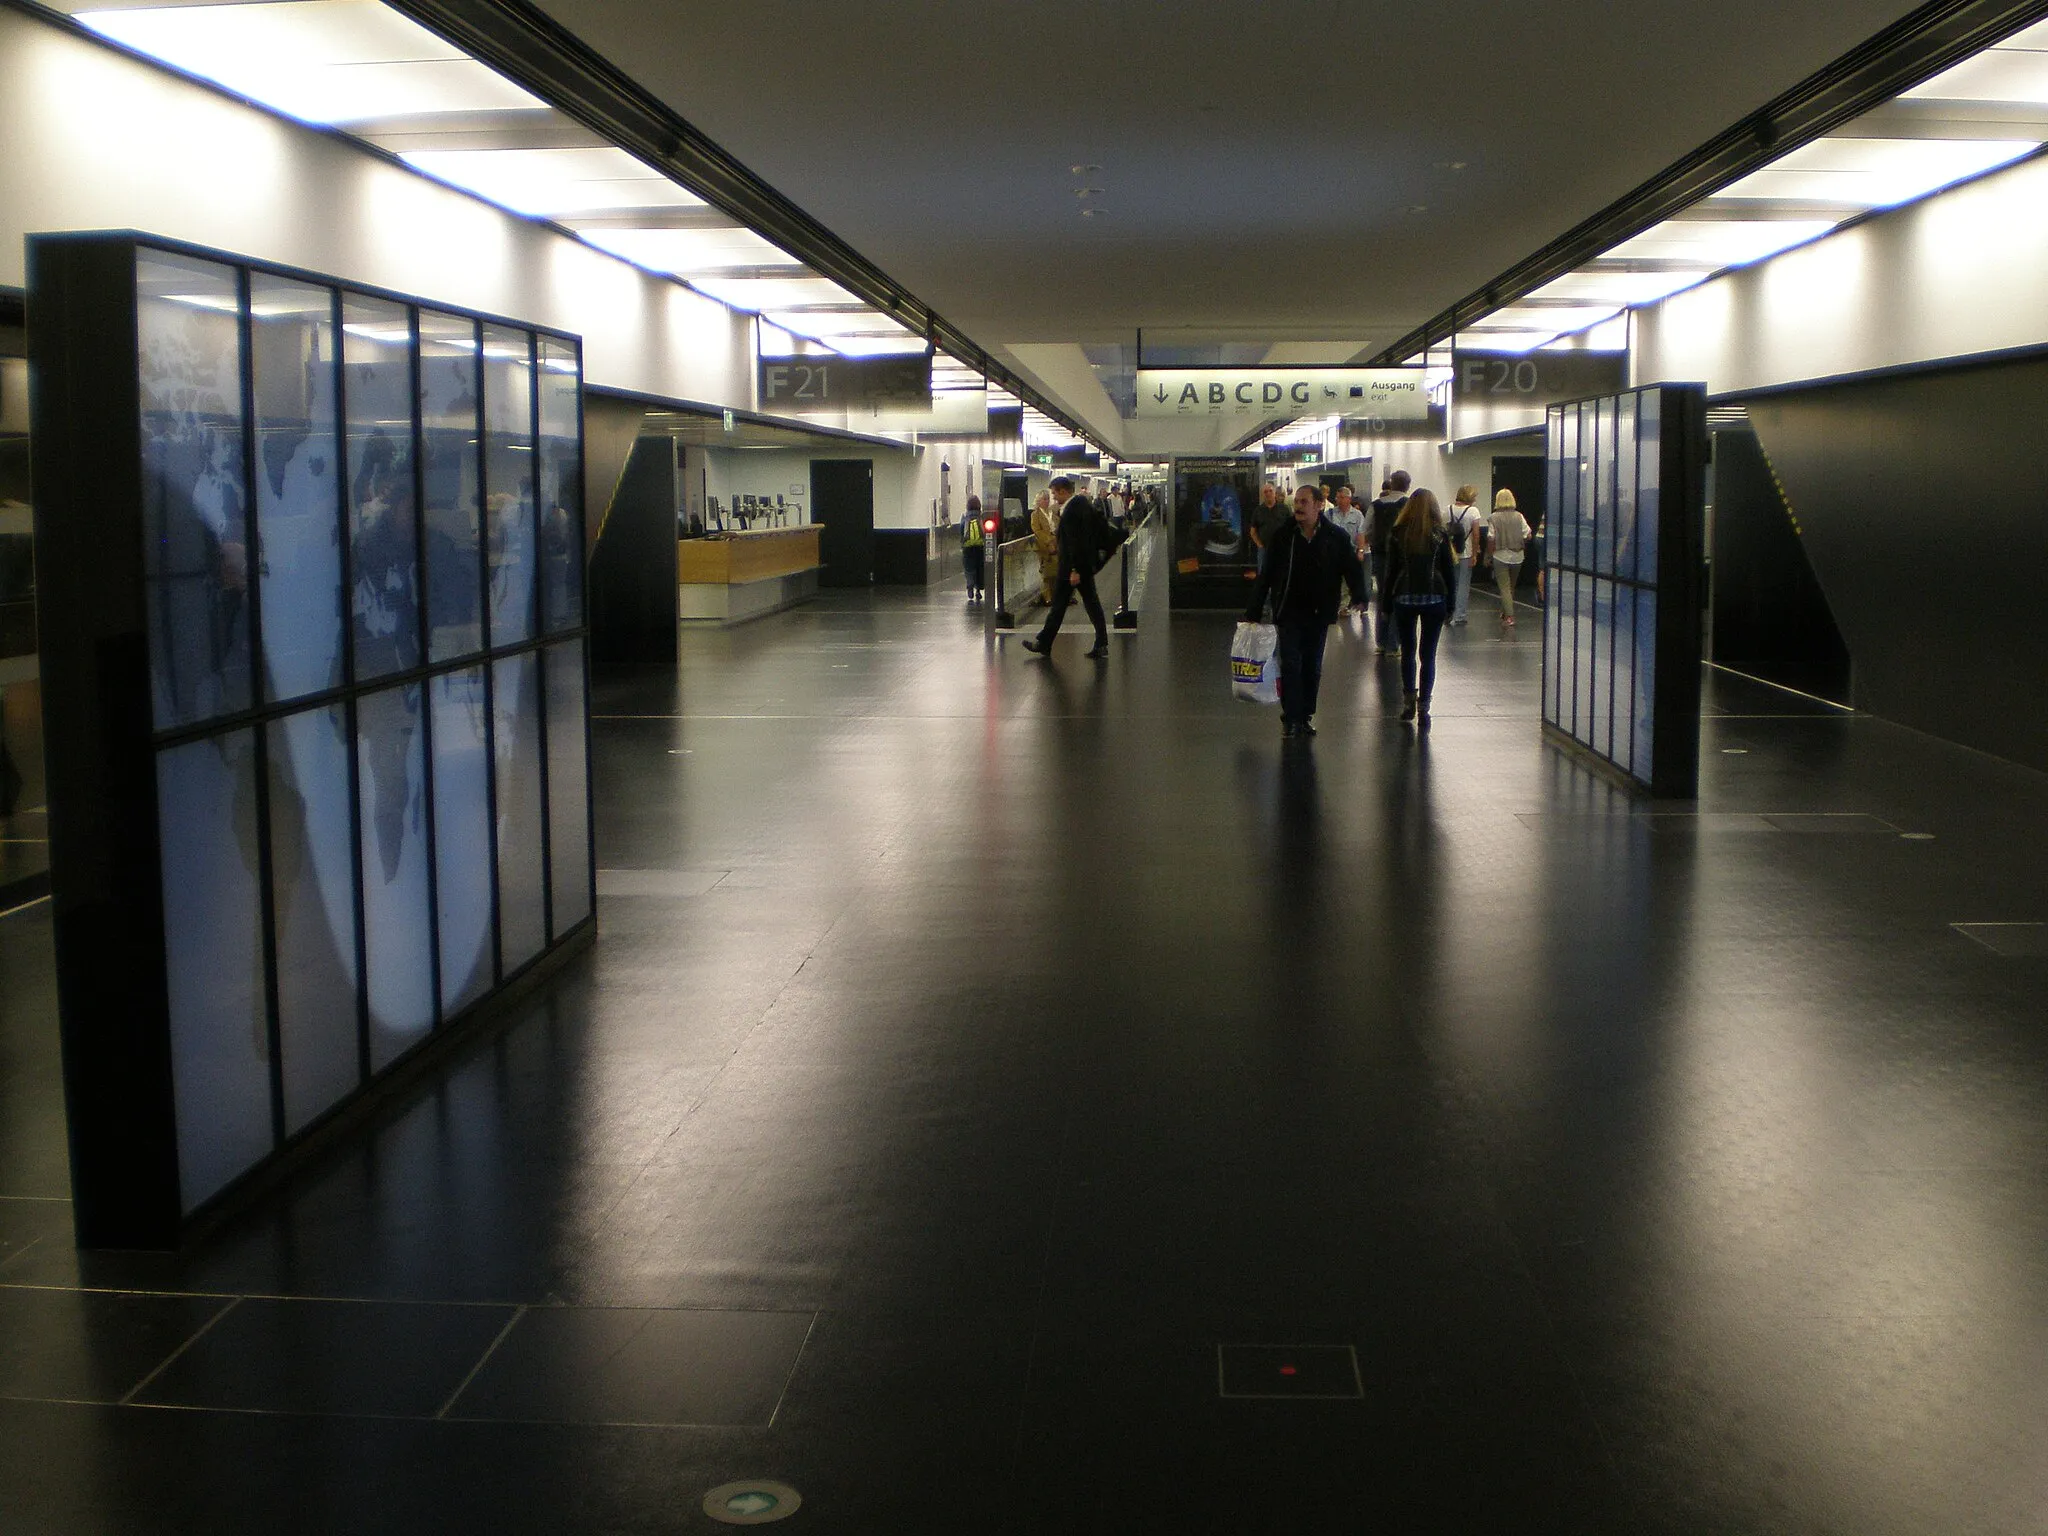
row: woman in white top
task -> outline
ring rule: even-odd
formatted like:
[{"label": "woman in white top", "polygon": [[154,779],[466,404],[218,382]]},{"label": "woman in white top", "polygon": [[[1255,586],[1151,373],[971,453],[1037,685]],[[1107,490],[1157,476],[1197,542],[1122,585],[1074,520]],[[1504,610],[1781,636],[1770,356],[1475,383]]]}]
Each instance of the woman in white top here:
[{"label": "woman in white top", "polygon": [[1477,487],[1469,484],[1458,488],[1448,525],[1456,571],[1456,584],[1453,599],[1453,612],[1449,622],[1453,627],[1467,624],[1471,582],[1479,545],[1479,534],[1482,520],[1476,509]]},{"label": "woman in white top", "polygon": [[1523,562],[1530,527],[1519,510],[1513,492],[1504,488],[1496,493],[1493,511],[1489,520],[1495,576],[1502,603],[1501,623],[1504,631],[1515,627],[1514,592],[1517,574]]}]

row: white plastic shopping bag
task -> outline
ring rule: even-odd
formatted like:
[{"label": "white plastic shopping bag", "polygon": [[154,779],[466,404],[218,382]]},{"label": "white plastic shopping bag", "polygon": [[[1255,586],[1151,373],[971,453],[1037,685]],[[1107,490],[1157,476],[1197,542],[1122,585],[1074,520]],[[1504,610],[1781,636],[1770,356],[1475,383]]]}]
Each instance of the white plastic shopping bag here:
[{"label": "white plastic shopping bag", "polygon": [[1241,700],[1269,705],[1279,703],[1279,665],[1277,653],[1277,631],[1273,625],[1240,621],[1236,628],[1231,657],[1231,678],[1234,695]]}]

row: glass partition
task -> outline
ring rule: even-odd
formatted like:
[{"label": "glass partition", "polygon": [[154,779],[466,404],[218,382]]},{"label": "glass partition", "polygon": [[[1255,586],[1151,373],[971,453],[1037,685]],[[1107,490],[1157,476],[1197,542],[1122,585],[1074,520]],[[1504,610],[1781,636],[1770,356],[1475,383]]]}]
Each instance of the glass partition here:
[{"label": "glass partition", "polygon": [[552,635],[583,623],[583,564],[585,552],[579,532],[583,528],[580,382],[574,349],[565,341],[543,336],[539,342],[537,467],[540,495],[544,625]]},{"label": "glass partition", "polygon": [[243,395],[240,274],[232,266],[146,251],[136,263],[137,373],[140,395],[144,538],[143,572],[155,723],[162,730],[244,711],[251,699],[248,586],[249,571]]},{"label": "glass partition", "polygon": [[479,357],[476,321],[422,310],[419,320],[421,442],[430,660],[437,661],[475,654],[483,646],[482,609],[484,589],[480,517],[481,445]]},{"label": "glass partition", "polygon": [[[1546,725],[1630,779],[1661,794],[1690,794],[1696,781],[1698,626],[1693,599],[1703,456],[1705,395],[1695,386],[1661,386],[1551,407],[1546,421],[1552,557],[1544,625],[1544,717]],[[1687,428],[1674,438],[1669,431],[1673,411],[1683,412]]]},{"label": "glass partition", "polygon": [[262,274],[251,274],[250,325],[260,596],[264,609],[264,698],[288,700],[333,689],[344,681],[340,474],[336,387],[337,357],[333,290]]},{"label": "glass partition", "polygon": [[129,555],[149,665],[142,731],[154,742],[169,1068],[181,1213],[187,1215],[588,920],[592,911],[585,673],[580,349],[575,341],[307,277],[134,244],[135,355],[104,362],[139,383],[140,543]]},{"label": "glass partition", "polygon": [[488,325],[483,332],[485,447],[485,488],[490,576],[490,633],[493,646],[529,639],[534,632],[537,573],[534,478],[534,398],[530,335]]}]

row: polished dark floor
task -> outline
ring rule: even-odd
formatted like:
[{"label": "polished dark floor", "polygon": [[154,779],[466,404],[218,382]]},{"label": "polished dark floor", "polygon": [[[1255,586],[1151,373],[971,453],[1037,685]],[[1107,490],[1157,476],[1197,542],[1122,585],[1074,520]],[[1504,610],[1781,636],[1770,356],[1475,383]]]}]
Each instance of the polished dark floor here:
[{"label": "polished dark floor", "polygon": [[1050,665],[985,645],[954,597],[836,598],[733,631],[688,636],[681,672],[610,680],[596,692],[602,939],[517,1020],[251,1216],[181,1257],[76,1253],[69,1245],[44,907],[0,923],[0,1532],[658,1532],[708,1530],[703,1492],[744,1476],[785,1480],[805,1495],[788,1528],[850,1532],[2023,1533],[2048,1525],[2048,969],[2035,925],[2048,917],[2048,777],[1716,674],[1699,806],[1632,804],[1538,739],[1534,624],[1505,646],[1482,620],[1450,639],[1430,738],[1397,724],[1391,674],[1349,633],[1333,642],[1320,739],[1282,747],[1273,715],[1227,697],[1227,620],[1154,614],[1098,668],[1066,637]]}]

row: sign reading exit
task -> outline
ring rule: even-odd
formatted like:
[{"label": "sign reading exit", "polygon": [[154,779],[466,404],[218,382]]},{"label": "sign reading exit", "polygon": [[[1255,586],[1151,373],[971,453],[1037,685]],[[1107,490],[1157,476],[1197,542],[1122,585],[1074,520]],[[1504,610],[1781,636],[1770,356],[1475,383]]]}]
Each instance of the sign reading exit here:
[{"label": "sign reading exit", "polygon": [[1429,404],[1423,368],[1311,368],[1224,368],[1142,369],[1136,374],[1138,418],[1234,418],[1254,420],[1330,415],[1381,420],[1427,420]]},{"label": "sign reading exit", "polygon": [[798,412],[843,410],[851,408],[930,406],[932,399],[932,356],[929,352],[912,356],[848,357],[825,355],[758,358],[758,386],[761,409]]}]

